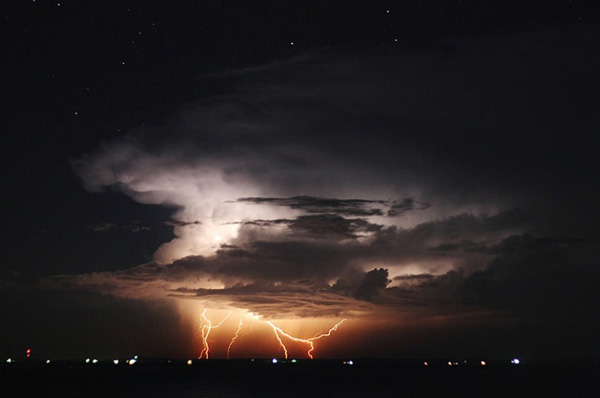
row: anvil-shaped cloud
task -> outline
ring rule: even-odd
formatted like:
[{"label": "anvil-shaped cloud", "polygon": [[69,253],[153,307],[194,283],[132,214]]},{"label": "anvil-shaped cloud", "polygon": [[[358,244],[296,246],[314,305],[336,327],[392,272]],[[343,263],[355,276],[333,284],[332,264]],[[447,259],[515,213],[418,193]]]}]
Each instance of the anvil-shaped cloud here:
[{"label": "anvil-shaped cloud", "polygon": [[[204,78],[229,89],[189,105],[177,115],[155,127],[130,132],[126,137],[103,144],[99,149],[72,162],[88,190],[117,189],[138,202],[172,207],[175,239],[158,248],[154,262],[120,271],[55,278],[62,284],[88,287],[119,296],[195,298],[272,317],[301,316],[396,314],[405,311],[434,315],[486,310],[538,317],[544,302],[553,301],[556,316],[570,318],[576,325],[599,297],[589,285],[598,280],[596,255],[590,247],[599,233],[589,220],[597,220],[599,212],[590,206],[589,169],[571,159],[569,163],[556,162],[564,149],[560,126],[577,119],[580,108],[563,106],[578,95],[576,82],[590,76],[578,67],[579,54],[559,35],[549,30],[532,37],[494,37],[412,52],[350,55],[325,51],[266,66],[230,72]],[[520,88],[529,84],[562,88],[561,99]],[[570,150],[583,155],[588,149],[571,139]],[[568,295],[571,289],[578,293],[559,301],[552,294]],[[555,56],[557,47],[574,57]],[[572,125],[584,133],[588,124]],[[574,72],[567,77],[562,73],[565,67]]]}]

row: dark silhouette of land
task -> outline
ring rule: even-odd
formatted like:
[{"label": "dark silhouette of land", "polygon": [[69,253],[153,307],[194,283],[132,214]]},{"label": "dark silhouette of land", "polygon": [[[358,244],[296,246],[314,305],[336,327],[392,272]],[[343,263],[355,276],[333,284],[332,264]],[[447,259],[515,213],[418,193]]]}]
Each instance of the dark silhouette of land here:
[{"label": "dark silhouette of land", "polygon": [[152,359],[141,359],[134,365],[128,365],[125,360],[116,365],[110,360],[100,360],[94,364],[81,360],[75,361],[29,362],[24,360],[0,365],[0,383],[3,392],[23,397],[176,397],[264,397],[268,396],[297,397],[529,397],[537,396],[554,397],[577,397],[594,396],[600,389],[600,363],[596,361],[521,362],[518,366],[506,361],[488,361],[484,367],[479,361],[457,361],[458,365],[449,366],[446,360],[430,360],[427,367],[422,360],[354,360],[351,365],[341,360],[289,361],[279,360],[276,364],[269,360],[223,360],[193,361],[191,365],[182,360]]}]

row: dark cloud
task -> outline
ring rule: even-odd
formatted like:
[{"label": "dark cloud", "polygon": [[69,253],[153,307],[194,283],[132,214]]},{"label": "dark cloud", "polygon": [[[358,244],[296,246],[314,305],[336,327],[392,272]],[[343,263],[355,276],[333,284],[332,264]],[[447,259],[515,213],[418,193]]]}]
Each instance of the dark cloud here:
[{"label": "dark cloud", "polygon": [[465,240],[455,243],[446,243],[430,248],[433,252],[441,254],[446,254],[460,252],[483,253],[487,252],[488,248],[485,243],[478,242],[474,242],[469,240]]},{"label": "dark cloud", "polygon": [[354,293],[354,297],[359,299],[368,301],[373,299],[379,292],[383,291],[390,282],[388,278],[388,270],[381,268],[369,271],[365,274],[360,284]]},{"label": "dark cloud", "polygon": [[324,198],[308,196],[298,196],[287,198],[270,198],[256,197],[238,198],[237,202],[288,207],[291,209],[300,210],[310,213],[315,213],[336,214],[346,216],[382,216],[395,217],[404,215],[406,212],[414,210],[424,210],[430,207],[430,205],[416,201],[412,198],[391,201],[387,200],[346,199]]},{"label": "dark cloud", "polygon": [[333,214],[322,214],[318,215],[312,215],[300,216],[295,219],[259,220],[247,221],[244,225],[260,226],[264,227],[283,226],[287,227],[292,233],[317,238],[357,238],[377,231],[381,229],[381,225],[374,224],[359,218],[349,219]]},{"label": "dark cloud", "polygon": [[87,228],[92,230],[95,232],[105,232],[118,230],[122,230],[131,232],[135,233],[143,231],[151,231],[150,227],[139,225],[139,222],[134,222],[127,224],[123,225],[119,225],[110,222],[106,222],[88,226]]},{"label": "dark cloud", "polygon": [[[447,261],[454,267],[459,267],[463,259],[471,254],[484,260],[478,267],[483,268],[487,260],[499,253],[494,247],[504,245],[502,239],[510,236],[513,229],[521,227],[521,222],[509,212],[491,216],[477,216],[464,214],[441,220],[424,223],[412,228],[405,229],[372,225],[360,219],[347,219],[337,216],[308,215],[292,219],[252,221],[242,225],[237,243],[223,244],[213,256],[188,256],[163,265],[151,263],[110,274],[143,281],[149,280],[185,281],[187,277],[202,275],[223,278],[230,285],[241,281],[266,283],[287,282],[298,280],[315,280],[326,282],[344,275],[347,270],[368,267],[368,263],[395,265],[401,268],[416,262],[422,264],[424,270],[431,270],[427,264],[440,260]],[[486,240],[486,250],[458,253],[456,258],[440,256],[439,249],[457,246],[476,237]],[[253,232],[280,225],[292,230],[292,235],[284,235],[277,240],[263,240]],[[337,238],[368,230],[373,233],[363,239],[352,239],[340,244]],[[316,238],[305,241],[297,231]],[[259,239],[247,240],[244,235],[250,235]]]},{"label": "dark cloud", "polygon": [[430,274],[409,274],[407,275],[402,275],[394,277],[392,281],[397,282],[403,287],[413,285],[420,285],[433,279],[437,276]]},{"label": "dark cloud", "polygon": [[[310,302],[313,294],[326,292],[348,298],[353,298],[394,307],[392,296],[384,293],[399,287],[405,290],[410,287],[440,298],[448,294],[432,288],[441,284],[449,287],[452,273],[437,275],[442,270],[463,268],[472,271],[484,269],[489,261],[502,253],[492,249],[470,252],[449,251],[447,247],[458,244],[474,236],[485,237],[489,248],[506,245],[510,238],[503,239],[513,227],[511,214],[507,213],[491,217],[479,217],[463,215],[424,224],[408,230],[377,226],[370,236],[360,239],[354,238],[341,243],[338,238],[352,236],[355,220],[346,220],[338,216],[322,221],[320,215],[302,216],[297,220],[279,220],[252,222],[239,230],[242,235],[248,233],[247,228],[255,229],[282,225],[292,230],[290,235],[280,236],[279,240],[254,240],[234,245],[224,245],[212,256],[190,256],[165,264],[150,263],[120,271],[55,279],[58,284],[77,285],[125,296],[166,295],[168,291],[184,292],[188,287],[203,297],[211,295],[210,288],[192,288],[196,284],[208,281],[225,286],[212,294],[240,297],[241,293],[266,288],[271,298],[279,294],[285,296],[286,289],[294,293],[295,299]],[[451,256],[440,256],[439,250],[431,250],[431,242],[459,242],[436,245],[445,248]],[[416,263],[422,272],[417,276],[406,276],[404,269],[413,270]],[[399,275],[393,278],[393,287],[388,288],[390,270]],[[294,311],[294,307],[281,306],[278,310],[283,312]],[[372,263],[385,266],[373,269]],[[301,239],[307,233],[312,239]],[[276,311],[274,305],[269,310],[271,314]],[[453,271],[457,276],[466,274]],[[309,281],[301,285],[297,281]],[[251,302],[246,298],[243,303]]]},{"label": "dark cloud", "polygon": [[376,205],[384,205],[388,202],[378,200],[346,199],[335,199],[306,196],[299,196],[287,198],[264,198],[258,197],[238,198],[238,202],[257,204],[264,204],[288,207],[292,209],[302,210],[308,213],[325,213],[352,216],[363,216],[384,215],[382,209],[373,207]]},{"label": "dark cloud", "polygon": [[600,304],[600,295],[596,288],[600,282],[600,268],[594,264],[580,264],[571,253],[554,240],[538,239],[530,235],[520,235],[507,238],[498,245],[500,255],[492,260],[486,268],[469,276],[464,285],[464,293],[468,300],[495,308],[505,309],[529,316],[579,316]]},{"label": "dark cloud", "polygon": [[190,221],[188,222],[184,221],[173,220],[165,222],[165,224],[173,226],[182,227],[200,225],[202,225],[202,222],[195,220],[197,221]]},{"label": "dark cloud", "polygon": [[[394,282],[399,282],[399,286],[388,289],[389,293],[409,294],[439,302],[452,302],[461,306],[474,306],[501,311],[505,311],[515,316],[577,320],[583,324],[587,321],[583,318],[591,313],[592,308],[600,304],[600,294],[595,287],[600,283],[600,266],[593,264],[582,264],[575,259],[568,245],[583,243],[578,240],[551,238],[538,238],[530,234],[510,236],[487,249],[495,255],[483,268],[472,273],[454,270],[442,275],[421,274],[394,278]],[[587,320],[599,326],[598,317],[593,316]]]},{"label": "dark cloud", "polygon": [[464,240],[454,243],[446,243],[430,248],[433,252],[441,254],[462,253],[477,253],[500,254],[506,254],[514,252],[533,251],[551,246],[560,247],[568,247],[573,249],[582,246],[593,244],[593,240],[585,238],[555,237],[537,237],[531,234],[524,234],[510,236],[497,243],[476,242],[469,240]]},{"label": "dark cloud", "polygon": [[137,223],[131,223],[123,226],[122,227],[122,228],[130,231],[135,233],[143,231],[149,231],[152,229],[146,226],[140,225]]},{"label": "dark cloud", "polygon": [[401,201],[397,200],[393,202],[389,209],[387,213],[388,216],[393,217],[400,216],[404,214],[409,211],[416,210],[425,210],[431,206],[426,203],[418,202],[411,198],[406,198]]}]

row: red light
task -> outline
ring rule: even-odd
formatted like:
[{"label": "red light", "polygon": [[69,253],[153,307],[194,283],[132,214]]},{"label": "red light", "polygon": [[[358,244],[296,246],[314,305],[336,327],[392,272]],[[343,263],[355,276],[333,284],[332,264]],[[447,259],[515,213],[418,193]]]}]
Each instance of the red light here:
[{"label": "red light", "polygon": [[29,347],[26,351],[26,355],[28,359],[31,355],[31,350]]}]

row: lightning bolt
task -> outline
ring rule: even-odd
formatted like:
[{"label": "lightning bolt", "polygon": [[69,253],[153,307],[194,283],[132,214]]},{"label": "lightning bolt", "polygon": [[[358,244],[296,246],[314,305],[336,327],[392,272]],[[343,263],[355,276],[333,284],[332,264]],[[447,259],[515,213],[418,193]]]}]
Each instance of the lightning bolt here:
[{"label": "lightning bolt", "polygon": [[227,352],[227,358],[230,359],[230,352],[233,345],[237,339],[241,330],[243,324],[243,320],[240,318],[237,329],[228,347]]},{"label": "lightning bolt", "polygon": [[315,348],[314,345],[313,341],[320,339],[324,337],[328,337],[330,336],[332,332],[337,331],[338,327],[343,324],[346,320],[347,319],[342,319],[342,320],[338,322],[325,333],[322,333],[309,339],[311,347],[311,348],[307,353],[310,358],[313,359],[313,357],[312,353],[313,353]]},{"label": "lightning bolt", "polygon": [[[252,314],[249,315],[254,321],[263,322],[270,326],[279,345],[286,359],[288,358],[289,352],[284,339],[303,344],[307,346],[306,354],[310,359],[314,359],[315,345],[315,341],[332,335],[347,319],[343,319],[332,326],[327,332],[315,334],[313,337],[305,339],[294,336],[288,333],[281,328],[270,321],[262,321]],[[207,315],[208,308],[205,308],[201,314],[201,328],[202,350],[198,358],[201,359],[209,359],[210,351],[209,337],[212,330],[218,328],[232,315],[231,310],[218,324],[214,325]],[[240,318],[234,335],[231,339],[227,349],[227,358],[230,359],[231,355],[231,351],[233,346],[239,338],[251,333],[254,328],[251,322],[250,326],[250,330],[240,336],[244,323],[244,318]]]},{"label": "lightning bolt", "polygon": [[292,339],[295,340],[297,339],[292,336],[290,336],[286,333],[280,328],[276,326],[269,321],[266,321],[267,324],[271,326],[275,334],[275,336],[278,342],[284,353],[284,356],[287,360],[288,356],[288,353],[287,348],[283,342],[279,334],[280,333],[284,335],[288,336]]},{"label": "lightning bolt", "polygon": [[213,325],[209,318],[206,316],[207,308],[205,308],[201,315],[202,319],[202,323],[201,332],[202,336],[203,348],[199,357],[199,359],[208,359],[209,357],[210,348],[208,339],[211,331],[221,326],[226,319],[231,315],[230,311],[217,325]]},{"label": "lightning bolt", "polygon": [[325,333],[321,333],[311,338],[307,339],[302,339],[291,335],[287,333],[280,328],[269,321],[265,321],[273,330],[276,338],[280,346],[284,353],[284,356],[287,360],[288,356],[288,350],[281,337],[281,335],[293,341],[301,343],[306,344],[310,347],[307,351],[307,355],[310,359],[314,359],[313,355],[315,348],[314,341],[318,340],[324,337],[329,337],[332,332],[336,331],[340,325],[346,321],[346,319],[342,319],[332,327]]}]

